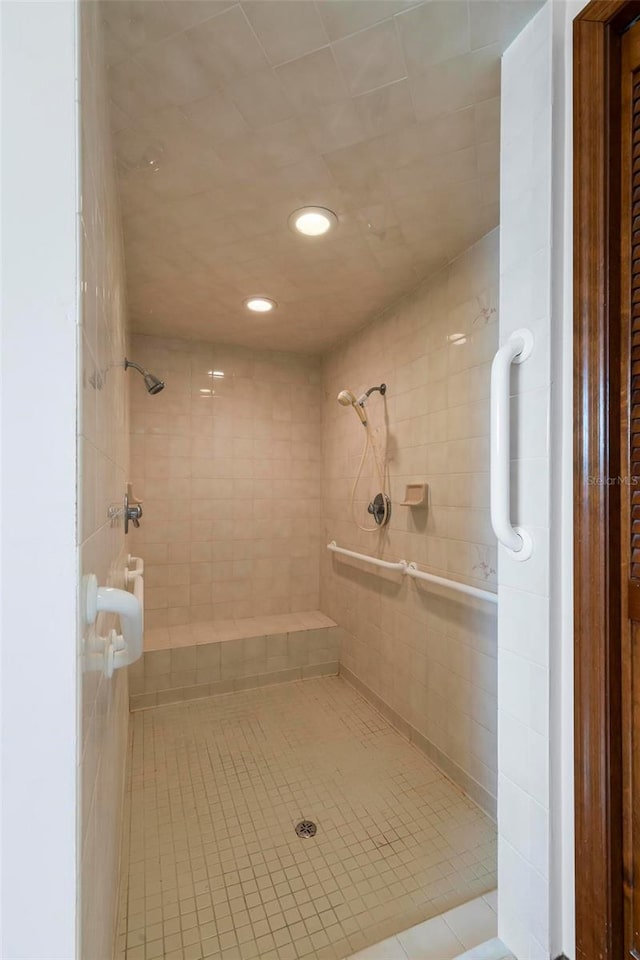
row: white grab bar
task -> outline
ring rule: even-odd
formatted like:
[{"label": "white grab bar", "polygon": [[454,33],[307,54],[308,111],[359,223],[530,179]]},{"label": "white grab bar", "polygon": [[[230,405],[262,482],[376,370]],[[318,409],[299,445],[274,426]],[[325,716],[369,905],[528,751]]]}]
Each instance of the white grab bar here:
[{"label": "white grab bar", "polygon": [[407,567],[406,574],[412,578],[430,582],[443,587],[454,589],[467,595],[493,603],[497,603],[498,599],[497,593],[489,591],[456,581],[454,581],[424,572],[418,569],[416,563],[410,563]]},{"label": "white grab bar", "polygon": [[134,593],[116,588],[108,587],[99,587],[95,575],[91,574],[84,578],[84,615],[87,625],[93,624],[100,612],[114,613],[119,616],[122,635],[118,635],[115,630],[111,631],[105,647],[105,673],[109,678],[116,669],[126,666],[141,658],[143,650],[143,634],[142,579],[137,577],[134,586]]},{"label": "white grab bar", "polygon": [[332,552],[364,561],[378,567],[390,570],[402,571],[404,573],[407,566],[407,562],[403,560],[396,562],[391,562],[352,551],[338,546],[334,540],[327,545],[327,549]]},{"label": "white grab bar", "polygon": [[497,539],[507,550],[511,558],[523,561],[533,554],[533,542],[530,533],[525,529],[511,525],[510,500],[510,370],[513,363],[519,364],[528,358],[533,350],[534,340],[532,332],[527,329],[520,329],[511,334],[508,340],[496,353],[491,367],[490,438],[490,491],[491,523]]},{"label": "white grab bar", "polygon": [[144,635],[144,578],[140,575],[136,575],[133,580],[133,587],[131,591],[138,602],[140,607],[141,623],[142,635]]},{"label": "white grab bar", "polygon": [[137,578],[143,576],[144,572],[144,563],[143,559],[129,554],[127,558],[127,563],[129,566],[133,564],[135,569],[129,570],[130,569],[125,570],[125,583],[128,584],[132,583]]},{"label": "white grab bar", "polygon": [[363,561],[375,566],[398,571],[413,578],[429,582],[493,603],[497,603],[498,598],[496,593],[424,572],[418,569],[417,564],[413,562],[408,563],[403,560],[395,562],[386,561],[337,546],[336,541],[331,541],[327,546],[328,551]]}]

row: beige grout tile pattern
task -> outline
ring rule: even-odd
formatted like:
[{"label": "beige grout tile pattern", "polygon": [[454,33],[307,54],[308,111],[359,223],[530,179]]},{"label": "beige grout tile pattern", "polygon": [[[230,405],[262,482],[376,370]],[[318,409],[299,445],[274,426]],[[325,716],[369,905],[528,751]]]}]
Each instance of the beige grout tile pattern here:
[{"label": "beige grout tile pattern", "polygon": [[162,627],[145,630],[144,647],[146,651],[236,640],[286,633],[335,627],[337,623],[320,611],[313,610],[295,613],[259,616],[199,623],[167,628]]},{"label": "beige grout tile pattern", "polygon": [[319,360],[315,358],[201,342],[134,336],[130,343],[131,356],[167,383],[161,394],[149,397],[141,377],[131,379],[131,479],[136,495],[144,501],[144,522],[129,534],[131,552],[145,559],[145,626],[152,629],[308,611],[318,608],[321,522],[321,400]]},{"label": "beige grout tile pattern", "polygon": [[[342,631],[321,613],[312,611],[301,617],[289,615],[290,626],[303,623],[322,623],[326,625],[263,635],[259,630],[263,629],[267,620],[276,621],[272,628],[279,629],[287,625],[287,617],[255,618],[252,626],[246,626],[250,621],[237,621],[238,628],[244,626],[244,635],[216,635],[207,642],[199,629],[216,625],[199,624],[197,633],[191,634],[191,645],[181,645],[166,649],[146,650],[142,658],[129,667],[130,711],[188,700],[197,699],[279,683],[338,674]],[[187,631],[192,629],[188,626],[179,629]]]},{"label": "beige grout tile pattern", "polygon": [[[305,957],[337,960],[495,888],[495,828],[491,821],[342,679],[328,678],[263,688],[146,711],[132,715],[128,796],[130,816],[124,851],[119,936],[120,957],[129,960],[252,960],[294,960]],[[293,828],[303,816],[318,822],[318,835],[312,840],[299,840]]]},{"label": "beige grout tile pattern", "polygon": [[[491,362],[498,345],[499,232],[495,230],[323,359],[323,492],[324,544],[332,539],[345,548],[394,560],[405,557],[431,573],[492,589],[496,585],[497,551],[489,511],[489,395]],[[495,610],[486,604],[330,554],[322,550],[320,607],[345,630],[340,663],[493,798],[497,788],[497,639]],[[381,534],[361,532],[353,521],[349,500],[362,449],[362,428],[356,416],[335,402],[338,391],[348,386],[357,393],[382,380],[388,385],[384,400],[373,396],[366,410],[380,450],[386,449],[392,510],[390,523]],[[356,499],[357,517],[367,526],[367,503],[380,487],[372,459],[368,456]],[[428,483],[428,507],[415,510],[401,505],[407,483]]]}]

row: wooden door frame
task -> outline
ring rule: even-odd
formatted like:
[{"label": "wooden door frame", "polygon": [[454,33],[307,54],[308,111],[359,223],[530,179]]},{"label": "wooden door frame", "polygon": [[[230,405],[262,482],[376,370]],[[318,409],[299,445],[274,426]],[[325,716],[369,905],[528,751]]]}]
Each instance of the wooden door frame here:
[{"label": "wooden door frame", "polygon": [[576,428],[574,446],[574,616],[576,920],[576,960],[620,960],[624,955],[622,719],[620,520],[621,483],[606,480],[620,477],[620,422],[619,266],[620,181],[618,156],[619,142],[620,33],[640,14],[639,0],[592,0],[574,21],[574,402]]}]

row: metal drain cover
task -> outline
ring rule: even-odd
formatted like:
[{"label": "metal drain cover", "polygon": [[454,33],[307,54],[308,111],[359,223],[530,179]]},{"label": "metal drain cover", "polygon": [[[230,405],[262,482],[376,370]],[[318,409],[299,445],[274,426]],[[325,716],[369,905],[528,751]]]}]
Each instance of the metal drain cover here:
[{"label": "metal drain cover", "polygon": [[317,832],[317,827],[315,823],[309,820],[303,820],[295,826],[295,831],[298,836],[302,838],[310,838],[315,836]]}]

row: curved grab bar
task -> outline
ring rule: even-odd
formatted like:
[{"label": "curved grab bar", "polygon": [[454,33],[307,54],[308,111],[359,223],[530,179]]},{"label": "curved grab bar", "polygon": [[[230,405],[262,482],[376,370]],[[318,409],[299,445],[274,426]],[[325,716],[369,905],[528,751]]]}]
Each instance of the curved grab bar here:
[{"label": "curved grab bar", "polygon": [[115,669],[131,664],[142,656],[143,648],[143,627],[142,582],[141,578],[136,578],[135,593],[112,587],[99,587],[95,575],[91,574],[84,578],[84,617],[87,624],[93,624],[100,612],[113,613],[119,616],[122,635],[118,636],[115,631],[111,632],[105,652],[105,673],[110,677]]},{"label": "curved grab bar", "polygon": [[494,532],[498,540],[507,550],[512,559],[523,561],[533,554],[533,542],[530,533],[522,528],[512,526],[510,516],[510,371],[512,363],[521,363],[529,357],[533,349],[534,339],[532,332],[527,329],[520,329],[511,334],[508,340],[496,353],[491,367],[490,492],[491,521]]},{"label": "curved grab bar", "polygon": [[138,602],[140,607],[141,625],[141,630],[142,638],[144,635],[144,578],[140,575],[134,578],[132,589],[131,591],[135,598]]},{"label": "curved grab bar", "polygon": [[129,566],[133,565],[133,569],[125,569],[125,583],[128,584],[134,583],[135,579],[144,575],[144,562],[142,558],[129,554],[127,558],[127,562]]},{"label": "curved grab bar", "polygon": [[121,666],[131,663],[140,658],[143,646],[143,629],[141,604],[138,599],[133,593],[112,587],[99,587],[97,591],[97,611],[114,613],[119,615],[123,639],[126,646],[126,656],[114,665]]}]

